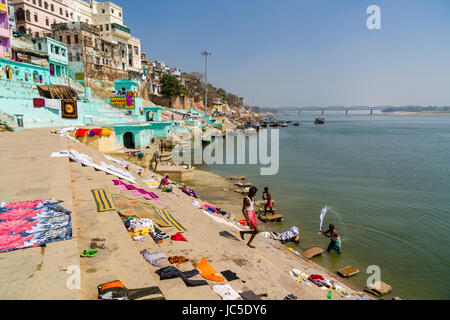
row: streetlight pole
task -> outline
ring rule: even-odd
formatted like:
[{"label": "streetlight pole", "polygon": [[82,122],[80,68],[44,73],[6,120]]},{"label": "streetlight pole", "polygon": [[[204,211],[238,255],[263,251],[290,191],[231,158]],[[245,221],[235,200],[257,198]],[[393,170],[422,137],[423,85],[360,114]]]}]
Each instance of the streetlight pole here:
[{"label": "streetlight pole", "polygon": [[207,71],[207,62],[208,56],[212,55],[206,51],[205,51],[201,53],[204,57],[205,55],[205,113],[208,114],[208,102],[207,98],[208,96],[207,92],[208,88]]}]

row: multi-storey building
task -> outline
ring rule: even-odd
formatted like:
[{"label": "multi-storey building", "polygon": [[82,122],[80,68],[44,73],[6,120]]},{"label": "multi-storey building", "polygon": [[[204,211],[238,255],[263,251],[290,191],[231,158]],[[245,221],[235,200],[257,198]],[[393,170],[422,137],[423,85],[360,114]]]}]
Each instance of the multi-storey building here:
[{"label": "multi-storey building", "polygon": [[65,44],[57,41],[48,37],[39,38],[34,40],[34,46],[35,50],[44,54],[48,55],[49,66],[50,72],[50,76],[63,78],[67,78],[69,76],[68,65],[68,55],[67,48]]},{"label": "multi-storey building", "polygon": [[16,28],[18,32],[31,34],[37,38],[51,33],[51,25],[53,24],[65,22],[74,20],[75,13],[73,0],[11,0],[11,3],[15,6]]},{"label": "multi-storey building", "polygon": [[118,43],[112,43],[103,39],[100,34],[100,30],[94,26],[80,21],[61,24],[52,25],[52,37],[66,44],[68,51],[69,68],[73,72],[76,79],[81,80],[85,77],[112,81],[118,78],[127,78],[126,63],[126,56],[120,53],[126,52],[126,45]]},{"label": "multi-storey building", "polygon": [[11,33],[9,27],[9,23],[8,6],[6,0],[0,0],[0,58],[5,58],[9,59],[11,55],[11,48],[10,37]]}]

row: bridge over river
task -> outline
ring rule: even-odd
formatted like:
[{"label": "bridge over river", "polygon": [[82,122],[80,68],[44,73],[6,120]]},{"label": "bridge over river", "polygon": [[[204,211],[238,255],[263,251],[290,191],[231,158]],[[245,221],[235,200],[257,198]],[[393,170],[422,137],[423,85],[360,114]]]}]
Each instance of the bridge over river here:
[{"label": "bridge over river", "polygon": [[374,110],[383,110],[387,108],[392,108],[392,106],[350,106],[352,107],[346,106],[329,106],[325,107],[315,106],[307,106],[303,107],[291,107],[269,108],[260,108],[264,112],[268,112],[276,114],[285,113],[298,113],[300,116],[302,112],[320,112],[324,116],[326,111],[344,111],[348,116],[351,111],[361,111],[367,110],[370,115],[373,115]]}]

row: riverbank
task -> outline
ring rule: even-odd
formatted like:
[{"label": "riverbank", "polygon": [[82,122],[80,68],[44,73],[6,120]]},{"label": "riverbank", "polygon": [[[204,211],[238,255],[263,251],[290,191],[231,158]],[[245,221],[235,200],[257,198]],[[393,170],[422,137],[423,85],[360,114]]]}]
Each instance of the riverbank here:
[{"label": "riverbank", "polygon": [[[0,134],[0,163],[0,185],[9,187],[0,189],[0,200],[6,202],[25,201],[55,198],[62,201],[61,205],[71,211],[73,234],[71,240],[50,243],[43,247],[23,249],[0,254],[0,269],[8,271],[0,274],[0,299],[97,299],[97,286],[108,281],[120,280],[129,288],[139,288],[157,285],[167,299],[217,300],[221,298],[211,289],[213,285],[230,284],[234,290],[251,290],[258,294],[268,294],[264,299],[281,300],[289,294],[294,294],[300,299],[327,300],[328,290],[324,290],[307,281],[303,286],[289,276],[289,270],[297,269],[308,274],[319,274],[341,286],[348,292],[349,298],[333,293],[333,300],[352,299],[368,296],[341,278],[311,261],[295,255],[280,243],[258,236],[254,242],[256,249],[247,248],[246,242],[240,240],[237,223],[229,220],[234,226],[221,223],[207,215],[193,205],[194,200],[175,187],[173,193],[165,193],[155,189],[149,189],[143,179],[153,179],[158,181],[160,177],[150,172],[148,176],[142,178],[136,175],[136,170],[131,171],[136,180],[136,187],[152,191],[158,195],[160,203],[137,196],[126,194],[130,198],[167,210],[186,230],[183,235],[189,241],[185,242],[167,240],[157,245],[149,236],[143,241],[133,241],[116,210],[98,213],[90,189],[104,189],[112,193],[125,193],[112,183],[116,177],[69,160],[65,158],[50,158],[51,153],[71,149],[87,155],[96,163],[104,161],[117,167],[125,167],[106,160],[103,153],[64,137],[51,135],[49,129],[36,129],[4,134]],[[162,252],[167,256],[182,255],[190,260],[180,265],[180,271],[192,270],[203,257],[219,272],[229,270],[236,273],[240,279],[228,282],[208,282],[207,286],[187,287],[181,279],[161,280],[155,272],[158,268],[149,264],[139,252],[144,249],[153,252]],[[73,274],[72,267],[78,268],[81,279],[80,288],[68,288],[67,279]],[[212,204],[227,210],[234,211],[234,200],[226,207],[227,197],[216,193],[216,199]],[[87,259],[79,257],[80,252],[95,245],[99,251],[96,257]],[[199,188],[199,183],[210,184],[217,188],[222,183],[215,180],[213,184],[200,173],[195,179]],[[177,232],[172,228],[163,228],[168,235],[173,235]],[[159,260],[164,267],[169,265],[168,260]],[[203,197],[210,197],[205,192],[199,191]],[[201,276],[194,276],[194,280],[201,280]],[[21,151],[17,153],[18,145]]]}]

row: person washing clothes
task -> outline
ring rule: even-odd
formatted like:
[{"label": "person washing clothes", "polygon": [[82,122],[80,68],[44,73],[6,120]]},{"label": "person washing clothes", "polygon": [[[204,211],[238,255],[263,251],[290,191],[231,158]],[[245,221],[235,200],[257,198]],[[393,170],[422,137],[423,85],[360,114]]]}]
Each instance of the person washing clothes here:
[{"label": "person washing clothes", "polygon": [[159,187],[159,189],[164,189],[168,187],[169,183],[168,179],[169,177],[169,176],[167,173],[161,180]]},{"label": "person washing clothes", "polygon": [[340,236],[335,229],[335,225],[331,224],[330,223],[329,228],[326,232],[321,231],[322,234],[327,237],[331,240],[329,245],[327,249],[328,253],[331,250],[333,250],[340,254],[341,254],[341,240]]},{"label": "person washing clothes", "polygon": [[254,201],[257,190],[255,186],[251,187],[247,196],[243,200],[243,207],[242,211],[246,220],[247,220],[247,225],[250,227],[251,231],[240,231],[240,235],[243,241],[245,234],[252,234],[247,244],[251,248],[255,248],[251,243],[259,232],[260,232],[257,226],[258,222],[257,221],[256,214],[254,208]]},{"label": "person washing clothes", "polygon": [[274,201],[273,201],[268,187],[265,187],[264,190],[262,197],[263,197],[263,200],[267,200],[266,204],[265,205],[265,210],[264,214],[266,215],[268,210],[269,209],[272,215],[274,214],[273,209]]}]

